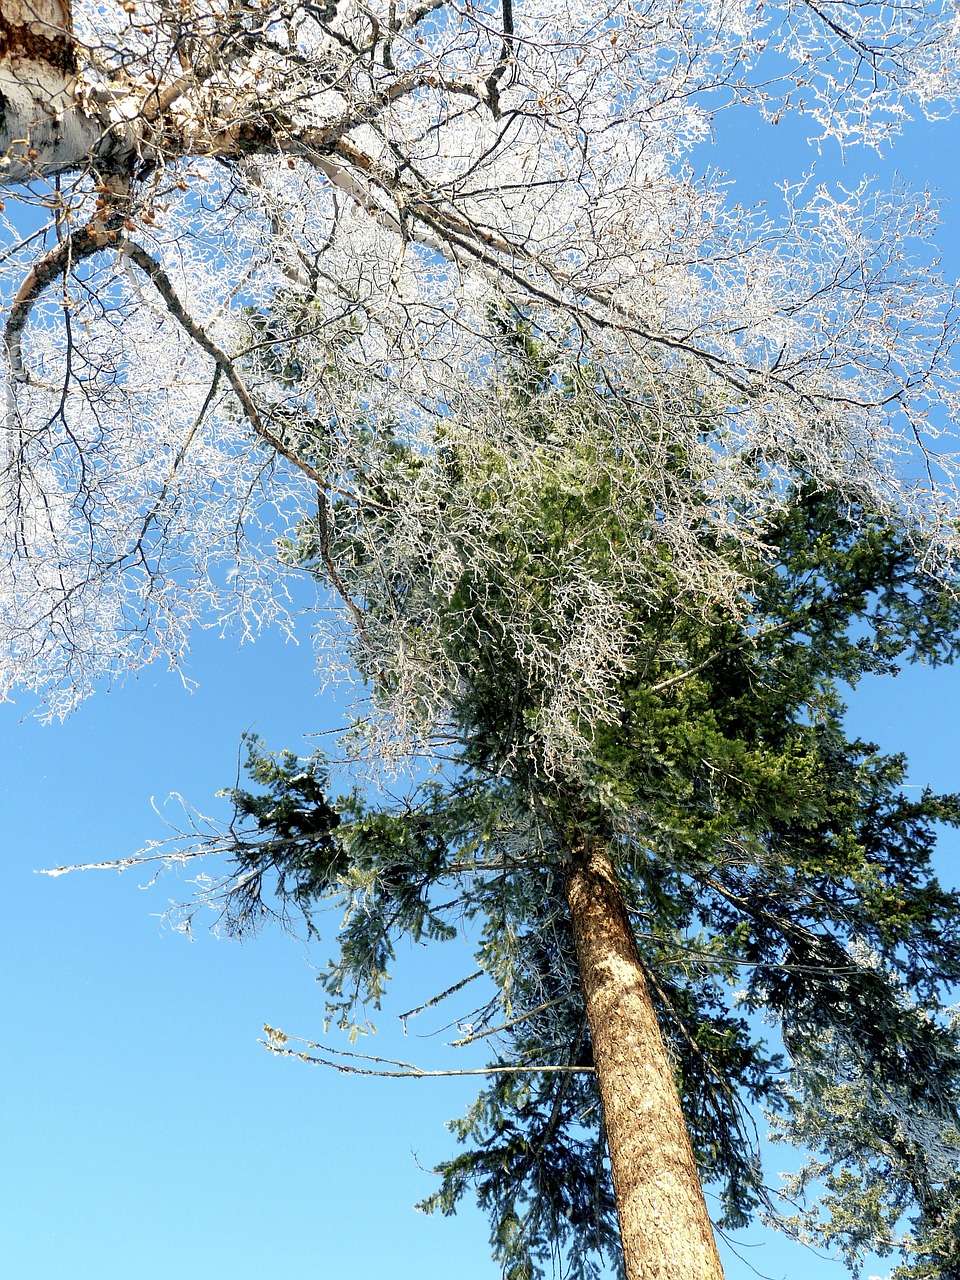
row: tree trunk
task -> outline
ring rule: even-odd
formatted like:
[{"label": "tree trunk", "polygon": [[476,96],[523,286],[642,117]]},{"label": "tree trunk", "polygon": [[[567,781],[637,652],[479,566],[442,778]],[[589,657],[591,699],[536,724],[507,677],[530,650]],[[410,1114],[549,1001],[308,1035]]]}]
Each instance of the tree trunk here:
[{"label": "tree trunk", "polygon": [[608,1140],[627,1280],[723,1280],[723,1273],[674,1080],[616,875],[599,841],[577,853],[566,886]]},{"label": "tree trunk", "polygon": [[0,0],[0,185],[28,181],[42,174],[49,176],[67,169],[78,169],[96,148],[103,131],[103,125],[79,109],[76,97],[76,64],[69,0]]}]

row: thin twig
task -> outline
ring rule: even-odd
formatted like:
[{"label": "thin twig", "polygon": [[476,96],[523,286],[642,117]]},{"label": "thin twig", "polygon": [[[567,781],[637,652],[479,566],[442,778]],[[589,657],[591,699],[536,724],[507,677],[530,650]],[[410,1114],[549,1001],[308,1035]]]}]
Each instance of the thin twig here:
[{"label": "thin twig", "polygon": [[502,1074],[594,1074],[594,1067],[556,1065],[532,1066],[507,1065],[470,1069],[423,1069],[411,1063],[341,1050],[307,1041],[298,1041],[338,1058],[350,1058],[358,1061],[383,1065],[364,1067],[284,1047],[287,1037],[267,1029],[268,1038],[260,1042],[274,1054],[291,1057],[311,1064],[327,1066],[342,1074],[351,1074],[389,1078],[431,1078],[461,1076],[488,1076]]},{"label": "thin twig", "polygon": [[260,412],[239,374],[232,359],[186,311],[162,265],[140,245],[130,241],[123,251],[149,278],[165,303],[169,312],[185,331],[221,368],[253,429],[262,440],[314,482],[321,492],[318,504],[321,556],[333,586],[351,614],[361,636],[365,638],[365,623],[363,613],[348,594],[329,553],[325,502],[326,478],[271,429]]},{"label": "thin twig", "polygon": [[569,999],[569,995],[563,996],[546,1002],[533,1009],[529,1010],[494,1027],[450,1042],[451,1047],[461,1047],[482,1039],[499,1033],[540,1013],[565,1002]]},{"label": "thin twig", "polygon": [[406,1020],[421,1013],[438,1004],[470,983],[483,976],[485,971],[480,970],[469,975],[431,998],[424,1003],[399,1015],[399,1019],[403,1026],[406,1033]]}]

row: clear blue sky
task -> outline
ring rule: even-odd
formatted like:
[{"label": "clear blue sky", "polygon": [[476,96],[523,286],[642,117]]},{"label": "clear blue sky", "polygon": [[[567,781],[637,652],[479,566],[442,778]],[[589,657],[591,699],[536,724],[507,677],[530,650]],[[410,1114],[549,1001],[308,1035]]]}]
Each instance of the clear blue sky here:
[{"label": "clear blue sky", "polygon": [[[167,902],[190,892],[175,876],[143,889],[144,876],[91,873],[52,880],[33,874],[37,867],[123,855],[162,831],[149,801],[179,790],[202,807],[234,777],[240,732],[252,726],[273,746],[301,746],[303,735],[338,722],[332,700],[319,698],[311,651],[270,636],[242,649],[207,632],[195,640],[189,671],[200,687],[188,694],[174,677],[152,668],[115,691],[99,693],[63,725],[42,726],[13,705],[0,706],[0,796],[3,1005],[0,1248],[5,1274],[20,1280],[158,1280],[163,1277],[246,1280],[282,1273],[313,1280],[413,1279],[495,1280],[482,1218],[468,1210],[453,1221],[418,1216],[411,1206],[434,1185],[420,1169],[452,1150],[441,1123],[463,1111],[477,1082],[352,1080],[271,1056],[256,1043],[263,1021],[306,1036],[320,1031],[322,999],[311,968],[328,954],[271,931],[243,947],[199,932],[192,943],[160,925]],[[960,788],[955,726],[960,718],[960,671],[918,671],[891,682],[870,681],[853,697],[851,718],[858,731],[911,755],[914,778],[944,789]],[[744,178],[743,200],[765,194],[777,167],[797,173],[796,135],[744,125],[716,151],[717,163]],[[913,127],[893,158],[906,179],[956,193],[960,127]],[[840,1265],[776,1244],[758,1230],[743,1237],[748,1266],[727,1255],[728,1280],[745,1280],[757,1273],[797,1280],[846,1276]],[[444,950],[414,956],[410,978],[397,988],[396,1009],[407,1008],[435,988],[429,965],[447,959]],[[960,276],[960,211],[951,206],[943,239],[947,271]],[[373,1048],[423,1060],[428,1044],[384,1039]],[[957,881],[955,841],[941,851],[944,878]],[[854,171],[889,171],[889,164],[859,156]]]}]

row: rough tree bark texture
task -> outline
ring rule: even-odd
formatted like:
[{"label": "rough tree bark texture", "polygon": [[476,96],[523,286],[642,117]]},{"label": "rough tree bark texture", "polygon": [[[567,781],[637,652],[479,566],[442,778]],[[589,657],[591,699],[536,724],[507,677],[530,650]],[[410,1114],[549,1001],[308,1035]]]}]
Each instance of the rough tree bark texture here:
[{"label": "rough tree bark texture", "polygon": [[615,873],[601,845],[592,842],[576,855],[566,886],[607,1133],[628,1280],[723,1280],[723,1274],[673,1076]]},{"label": "rough tree bark texture", "polygon": [[41,172],[50,175],[74,167],[98,147],[103,126],[79,110],[75,95],[76,66],[69,0],[0,0],[0,184],[28,181]]}]

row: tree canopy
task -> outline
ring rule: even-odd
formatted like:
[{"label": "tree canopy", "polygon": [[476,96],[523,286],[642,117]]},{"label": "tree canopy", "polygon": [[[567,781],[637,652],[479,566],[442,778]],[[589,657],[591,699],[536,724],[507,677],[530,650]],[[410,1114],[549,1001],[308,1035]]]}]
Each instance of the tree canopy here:
[{"label": "tree canopy", "polygon": [[[63,713],[98,682],[162,654],[179,663],[197,620],[245,630],[286,614],[285,581],[272,555],[273,537],[362,449],[363,425],[384,418],[429,441],[434,414],[465,416],[496,357],[490,311],[515,305],[642,396],[666,361],[703,391],[737,405],[730,427],[773,469],[792,458],[820,484],[849,488],[856,498],[907,512],[929,541],[928,564],[951,565],[955,550],[955,471],[947,421],[956,402],[954,304],[927,247],[936,217],[930,196],[862,184],[851,192],[801,179],[786,189],[782,214],[736,208],[702,145],[727,111],[771,122],[796,112],[822,140],[880,145],[896,133],[908,109],[947,113],[956,94],[957,28],[949,3],[723,5],[515,1],[250,5],[246,0],[131,0],[127,3],[4,0],[0,74],[0,179],[9,194],[3,339],[6,397],[0,576],[0,687],[28,686]],[[297,345],[301,401],[334,443],[325,473],[306,466],[270,345]],[[703,481],[748,496],[751,468],[706,452],[694,462]],[[250,310],[274,315],[270,336],[250,330]]]},{"label": "tree canopy", "polygon": [[[702,1178],[718,1197],[717,1224],[735,1229],[759,1210],[794,1234],[839,1245],[853,1265],[865,1250],[901,1251],[901,1278],[954,1275],[960,1042],[943,994],[960,978],[960,895],[940,885],[930,866],[937,826],[960,826],[960,797],[905,790],[906,762],[844,732],[842,690],[866,674],[892,674],[903,661],[951,662],[957,655],[960,603],[924,566],[909,526],[813,483],[800,469],[790,485],[756,467],[756,490],[776,485],[778,501],[715,509],[676,547],[659,495],[697,485],[676,433],[658,443],[651,411],[584,366],[557,366],[521,331],[505,364],[501,429],[478,438],[447,418],[429,455],[387,436],[362,482],[367,504],[334,494],[319,515],[305,520],[285,553],[350,593],[359,613],[353,655],[369,680],[371,709],[356,738],[369,751],[379,708],[396,722],[398,698],[432,768],[394,803],[355,788],[339,792],[334,760],[270,754],[252,741],[249,767],[257,789],[232,792],[238,819],[221,840],[236,868],[208,894],[236,933],[252,928],[277,905],[300,910],[317,933],[330,928],[318,913],[334,905],[344,911],[335,957],[323,974],[331,1017],[347,1028],[383,995],[400,937],[435,945],[464,932],[494,994],[469,1016],[470,1033],[496,1046],[490,1083],[453,1129],[465,1151],[440,1165],[441,1186],[426,1206],[451,1211],[471,1186],[491,1216],[494,1251],[511,1277],[534,1275],[562,1250],[575,1275],[594,1276],[601,1256],[617,1259],[615,1206],[564,882],[564,865],[583,838],[602,840],[622,886]],[[813,1155],[787,1194],[824,1182],[819,1207],[783,1211],[760,1165],[754,1117],[759,1106]],[[703,399],[696,428],[705,447],[720,447],[726,415]],[[709,569],[696,587],[676,568],[685,552]],[[752,527],[751,542],[723,533],[734,522]]]}]

